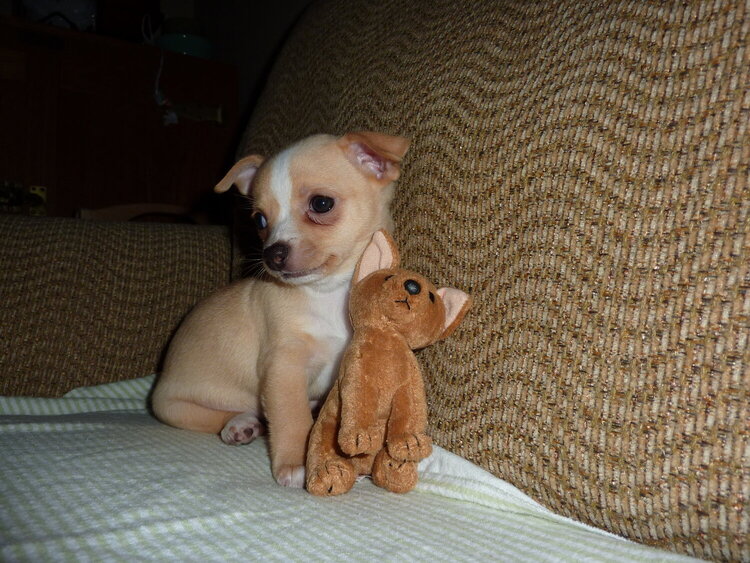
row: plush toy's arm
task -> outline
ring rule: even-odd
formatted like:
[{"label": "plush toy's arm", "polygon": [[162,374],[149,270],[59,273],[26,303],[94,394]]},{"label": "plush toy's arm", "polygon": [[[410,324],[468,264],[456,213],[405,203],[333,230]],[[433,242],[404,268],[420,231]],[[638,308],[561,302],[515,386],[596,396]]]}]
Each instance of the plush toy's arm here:
[{"label": "plush toy's arm", "polygon": [[423,381],[420,369],[415,359],[412,357],[413,362],[409,362],[407,371],[404,375],[404,384],[397,389],[393,397],[391,413],[388,423],[386,441],[388,452],[394,459],[402,461],[419,461],[429,456],[432,450],[431,445],[431,440],[425,433],[427,425],[427,408]]},{"label": "plush toy's arm", "polygon": [[360,352],[348,356],[345,360],[345,369],[341,376],[340,383],[341,395],[341,419],[338,439],[339,445],[344,453],[350,456],[376,453],[383,447],[384,433],[384,425],[378,422],[378,408],[380,393],[377,383],[377,373],[371,373],[372,368]]}]

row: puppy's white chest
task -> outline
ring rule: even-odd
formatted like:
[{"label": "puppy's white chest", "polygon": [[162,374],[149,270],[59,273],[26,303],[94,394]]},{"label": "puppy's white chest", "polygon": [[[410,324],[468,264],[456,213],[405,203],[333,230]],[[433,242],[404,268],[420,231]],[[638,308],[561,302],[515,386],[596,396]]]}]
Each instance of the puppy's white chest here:
[{"label": "puppy's white chest", "polygon": [[342,288],[327,292],[322,292],[311,289],[307,290],[309,301],[309,312],[306,320],[307,334],[314,340],[316,344],[308,376],[308,395],[312,400],[324,399],[337,376],[339,363],[344,350],[350,340],[352,332],[348,316],[349,285],[345,284]]}]

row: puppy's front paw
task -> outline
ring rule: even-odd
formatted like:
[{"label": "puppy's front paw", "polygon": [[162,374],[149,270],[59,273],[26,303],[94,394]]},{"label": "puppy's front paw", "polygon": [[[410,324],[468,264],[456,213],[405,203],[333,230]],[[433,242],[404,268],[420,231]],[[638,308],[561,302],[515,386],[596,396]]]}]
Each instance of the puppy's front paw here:
[{"label": "puppy's front paw", "polygon": [[302,465],[292,466],[294,465],[284,465],[274,472],[274,476],[278,484],[282,486],[294,488],[303,488],[305,485],[305,467]]},{"label": "puppy's front paw", "polygon": [[373,426],[366,429],[350,428],[341,427],[338,438],[339,445],[342,451],[349,456],[353,456],[361,454],[375,454],[382,448],[383,442],[383,432],[379,427]]},{"label": "puppy's front paw", "polygon": [[421,433],[405,433],[388,439],[387,444],[387,450],[391,457],[400,461],[419,461],[429,456],[432,451],[431,438],[425,434]]},{"label": "puppy's front paw", "polygon": [[238,445],[250,443],[257,437],[263,434],[264,430],[264,426],[253,413],[246,412],[238,415],[229,420],[222,430],[220,434],[222,441],[230,445]]},{"label": "puppy's front paw", "polygon": [[315,468],[311,470],[307,477],[306,488],[312,494],[319,496],[332,496],[342,494],[348,492],[352,487],[356,479],[356,474],[351,463],[346,460],[340,459],[329,460]]}]

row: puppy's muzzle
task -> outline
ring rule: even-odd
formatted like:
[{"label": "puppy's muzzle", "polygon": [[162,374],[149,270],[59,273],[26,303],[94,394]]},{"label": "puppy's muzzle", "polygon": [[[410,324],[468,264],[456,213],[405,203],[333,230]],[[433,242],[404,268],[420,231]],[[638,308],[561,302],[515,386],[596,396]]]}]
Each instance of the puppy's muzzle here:
[{"label": "puppy's muzzle", "polygon": [[283,242],[278,242],[264,249],[263,254],[263,259],[268,268],[274,271],[279,271],[284,269],[289,253],[290,248],[289,245]]}]

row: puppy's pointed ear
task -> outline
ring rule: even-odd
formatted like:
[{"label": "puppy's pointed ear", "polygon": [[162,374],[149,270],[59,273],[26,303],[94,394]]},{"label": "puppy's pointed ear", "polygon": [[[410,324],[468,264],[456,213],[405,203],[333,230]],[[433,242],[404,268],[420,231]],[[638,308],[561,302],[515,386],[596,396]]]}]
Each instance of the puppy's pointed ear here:
[{"label": "puppy's pointed ear", "polygon": [[379,270],[397,268],[400,262],[400,257],[395,243],[390,235],[386,231],[381,229],[374,234],[370,242],[365,249],[354,272],[353,283],[357,283],[372,273]]},{"label": "puppy's pointed ear", "polygon": [[469,295],[457,289],[449,288],[441,288],[436,291],[443,302],[445,309],[444,329],[438,340],[446,338],[452,334],[463,319],[472,304],[472,300]]},{"label": "puppy's pointed ear", "polygon": [[214,191],[218,193],[223,193],[230,189],[234,184],[243,195],[249,195],[252,181],[259,167],[265,159],[259,155],[251,155],[241,159],[236,163],[219,183],[215,186]]},{"label": "puppy's pointed ear", "polygon": [[351,162],[366,174],[373,177],[385,184],[395,181],[400,175],[400,163],[408,149],[410,141],[404,137],[394,136],[378,133],[365,131],[361,132],[348,133],[339,140],[340,145]]}]

